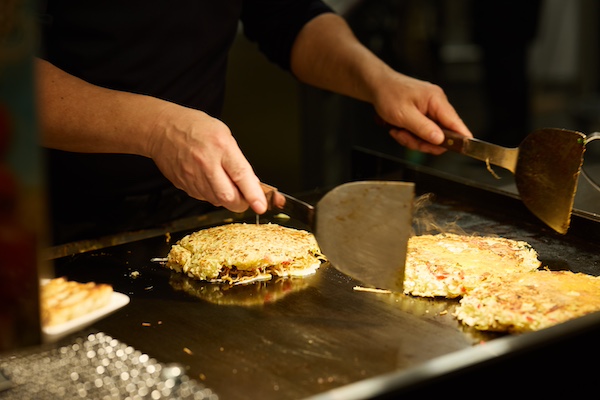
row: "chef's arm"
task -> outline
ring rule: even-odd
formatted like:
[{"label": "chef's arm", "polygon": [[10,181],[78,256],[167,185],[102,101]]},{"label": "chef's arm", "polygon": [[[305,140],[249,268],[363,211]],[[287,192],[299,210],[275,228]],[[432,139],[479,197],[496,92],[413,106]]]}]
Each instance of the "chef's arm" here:
[{"label": "chef's arm", "polygon": [[37,94],[42,145],[61,150],[88,153],[123,153],[150,156],[150,133],[155,125],[159,123],[161,114],[168,110],[168,103],[152,97],[117,91],[95,86],[67,73],[44,60],[38,59],[36,63]]},{"label": "chef's arm", "polygon": [[400,128],[392,130],[391,134],[402,144],[408,147],[437,154],[444,150],[436,144],[442,143],[443,136],[440,126],[471,136],[469,131],[447,99],[446,95],[439,86],[404,75],[395,71],[359,42],[343,18],[332,13],[318,15],[303,27],[293,45],[291,57],[291,69],[295,76],[302,82],[371,103],[379,115],[389,123]]},{"label": "chef's arm", "polygon": [[249,205],[258,213],[263,213],[267,207],[265,195],[254,172],[239,148],[228,127],[222,122],[201,111],[181,106],[153,97],[103,88],[91,84],[69,74],[46,61],[36,60],[36,78],[39,121],[42,145],[49,148],[75,152],[132,154],[152,158],[164,175],[177,187],[185,191],[191,196],[237,212],[246,210]]}]

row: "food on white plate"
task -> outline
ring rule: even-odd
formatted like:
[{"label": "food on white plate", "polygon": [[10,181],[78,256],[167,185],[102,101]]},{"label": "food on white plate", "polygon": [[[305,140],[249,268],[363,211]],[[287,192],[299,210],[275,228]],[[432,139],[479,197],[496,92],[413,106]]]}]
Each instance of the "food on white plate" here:
[{"label": "food on white plate", "polygon": [[258,224],[232,223],[200,230],[187,235],[172,246],[168,254],[165,266],[177,272],[183,273],[192,278],[215,283],[239,284],[260,280],[268,280],[274,277],[301,276],[313,274],[326,259],[311,232],[287,227],[276,224]]},{"label": "food on white plate", "polygon": [[64,277],[58,277],[42,283],[40,293],[40,304],[41,322],[43,327],[50,327],[62,324],[75,319],[102,308],[108,305],[113,294],[113,289],[111,285],[107,284],[91,282],[83,283],[68,280]]},{"label": "food on white plate", "polygon": [[502,280],[486,281],[463,296],[454,314],[463,323],[479,330],[518,333],[538,330],[595,312],[600,311],[600,277],[568,271],[553,271],[541,270],[535,272],[505,275]]},{"label": "food on white plate", "polygon": [[536,251],[527,242],[491,236],[464,235],[449,233],[439,233],[441,234],[413,236],[408,241],[405,269],[404,293],[416,296],[456,298],[462,296],[475,288],[483,282],[504,277],[514,273],[536,271],[541,265]]}]

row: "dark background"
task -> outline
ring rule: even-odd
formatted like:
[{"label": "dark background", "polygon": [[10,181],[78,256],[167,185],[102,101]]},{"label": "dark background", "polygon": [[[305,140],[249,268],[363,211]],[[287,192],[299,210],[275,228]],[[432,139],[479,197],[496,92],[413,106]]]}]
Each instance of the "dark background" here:
[{"label": "dark background", "polygon": [[[399,71],[441,85],[458,112],[477,138],[508,147],[516,147],[524,136],[534,129],[548,127],[577,130],[587,134],[600,130],[600,105],[598,65],[599,35],[597,25],[600,6],[597,1],[540,0],[489,2],[469,0],[409,0],[333,1],[329,4],[346,17],[361,41]],[[359,146],[378,150],[487,184],[512,190],[512,176],[499,168],[494,170],[502,179],[493,178],[482,163],[457,154],[447,153],[437,158],[405,150],[390,139],[386,131],[375,124],[372,106],[299,84],[292,76],[267,63],[251,44],[240,34],[232,52],[224,117],[260,178],[284,191],[294,193],[332,186],[349,179],[351,175],[350,153],[353,147]],[[600,212],[600,194],[581,178],[575,206],[586,211]],[[600,144],[595,140],[587,148],[584,166],[590,175],[600,177],[593,165],[600,163]]]}]

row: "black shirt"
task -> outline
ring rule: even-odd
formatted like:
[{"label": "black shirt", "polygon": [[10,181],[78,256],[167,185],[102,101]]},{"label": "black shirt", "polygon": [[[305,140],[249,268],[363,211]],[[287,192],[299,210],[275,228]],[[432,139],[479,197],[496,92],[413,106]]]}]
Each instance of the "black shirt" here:
[{"label": "black shirt", "polygon": [[[201,110],[218,118],[223,105],[228,54],[241,22],[244,33],[270,60],[289,70],[290,54],[294,39],[303,25],[315,16],[332,10],[319,0],[107,0],[97,2],[74,0],[48,0],[42,11],[42,30],[41,57],[67,72],[93,84],[107,88],[149,95]],[[188,201],[187,196],[174,188],[160,172],[151,159],[139,156],[119,154],[85,154],[48,150],[51,217],[54,227],[54,242],[62,242],[78,238],[77,234],[67,235],[70,226],[78,225],[88,230],[80,238],[89,237],[107,232],[141,228],[177,217],[186,211],[180,203]]]}]

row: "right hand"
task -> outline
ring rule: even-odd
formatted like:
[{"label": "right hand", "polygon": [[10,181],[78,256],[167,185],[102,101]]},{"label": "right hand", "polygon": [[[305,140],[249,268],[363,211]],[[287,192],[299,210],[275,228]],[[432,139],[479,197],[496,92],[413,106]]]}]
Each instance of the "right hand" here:
[{"label": "right hand", "polygon": [[442,127],[458,132],[468,137],[473,136],[450,103],[442,88],[437,85],[417,79],[392,71],[387,75],[383,74],[381,79],[386,82],[378,87],[376,101],[373,103],[377,112],[386,123],[390,125],[390,135],[400,144],[410,149],[437,155],[441,154],[447,150],[440,146],[444,139]]},{"label": "right hand", "polygon": [[266,197],[252,168],[240,149],[229,128],[221,121],[197,110],[170,104],[164,110],[157,118],[157,123],[149,144],[149,154],[163,174],[178,188],[184,190],[189,196],[209,202],[216,206],[222,206],[234,212],[242,212],[250,207],[258,214],[264,213],[267,208]]}]

